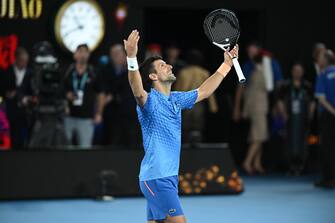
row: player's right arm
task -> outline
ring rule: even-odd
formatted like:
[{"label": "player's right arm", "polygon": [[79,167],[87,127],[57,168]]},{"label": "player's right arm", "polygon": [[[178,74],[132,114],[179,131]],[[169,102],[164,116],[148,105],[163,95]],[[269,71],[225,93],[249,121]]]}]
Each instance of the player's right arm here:
[{"label": "player's right arm", "polygon": [[[141,107],[143,107],[147,99],[148,94],[147,93],[144,89],[141,76],[139,71],[138,69],[134,70],[132,70],[128,69],[128,77],[129,83],[131,87],[133,94],[134,95],[137,102]],[[128,37],[128,39],[124,41],[124,45],[126,52],[127,56],[127,60],[131,59],[136,60],[137,53],[138,49],[138,42],[140,38],[139,33],[137,30],[133,30]],[[129,62],[128,64],[128,68],[129,68]]]}]

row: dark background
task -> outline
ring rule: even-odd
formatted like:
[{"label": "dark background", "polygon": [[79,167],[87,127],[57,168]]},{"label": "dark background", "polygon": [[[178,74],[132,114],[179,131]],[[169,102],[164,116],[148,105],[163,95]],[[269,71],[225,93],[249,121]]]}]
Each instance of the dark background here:
[{"label": "dark background", "polygon": [[[143,56],[143,46],[149,42],[168,43],[172,41],[176,42],[184,49],[197,47],[202,50],[206,56],[208,69],[214,70],[221,60],[221,51],[208,43],[202,29],[202,23],[206,14],[215,8],[226,8],[234,11],[239,18],[241,25],[241,32],[240,45],[243,50],[246,43],[251,40],[258,40],[267,48],[273,52],[283,66],[285,74],[292,60],[301,59],[307,63],[311,61],[312,45],[318,41],[325,42],[329,48],[334,48],[335,33],[331,28],[333,17],[332,7],[330,7],[330,1],[319,1],[314,3],[284,0],[280,1],[266,1],[262,0],[246,1],[221,0],[191,1],[170,0],[112,1],[98,0],[105,14],[106,21],[106,32],[103,42],[93,54],[92,60],[96,62],[100,55],[108,53],[109,46],[113,43],[120,42],[126,37],[132,29],[136,28],[140,30],[142,38],[140,52]],[[53,33],[53,21],[57,10],[64,1],[54,0],[43,0],[43,11],[41,17],[36,20],[29,20],[0,18],[0,36],[15,34],[19,36],[19,44],[30,50],[37,41],[48,40],[56,44]],[[115,9],[121,1],[128,6],[128,15],[123,26],[118,29],[114,16]],[[71,55],[57,47],[57,52],[60,58],[68,62],[71,60]],[[241,51],[241,60],[243,61],[245,51]],[[15,5],[20,5],[18,0]]]},{"label": "dark background", "polygon": [[[292,61],[299,59],[308,64],[312,65],[312,49],[315,42],[323,42],[331,49],[335,49],[335,33],[332,29],[334,19],[333,9],[330,5],[330,1],[304,2],[288,0],[276,1],[255,0],[253,1],[221,0],[191,1],[169,0],[115,1],[109,0],[98,0],[105,15],[106,31],[102,44],[92,53],[92,62],[97,63],[100,56],[108,53],[111,43],[122,43],[122,39],[126,38],[132,29],[137,29],[141,32],[140,51],[140,59],[144,54],[144,48],[147,43],[156,42],[165,45],[171,42],[175,42],[184,50],[195,48],[202,50],[206,59],[206,67],[213,72],[223,60],[223,51],[209,43],[204,34],[202,24],[206,14],[217,8],[226,8],[235,12],[240,20],[241,34],[239,43],[241,48],[240,61],[243,62],[245,58],[245,47],[248,41],[257,40],[262,43],[264,47],[272,51],[282,66],[284,75],[287,76],[289,66]],[[0,38],[15,33],[19,38],[19,45],[24,46],[31,52],[34,44],[40,41],[47,40],[53,42],[58,57],[66,64],[72,62],[72,55],[58,47],[53,35],[53,24],[55,15],[59,7],[65,1],[55,0],[43,0],[43,11],[41,17],[35,20],[0,18]],[[209,126],[215,126],[215,128],[207,128],[207,139],[214,141],[219,138],[226,141],[230,134],[235,136],[235,141],[231,142],[230,147],[235,159],[239,162],[245,152],[241,144],[246,137],[245,126],[241,125],[229,127],[226,123],[231,111],[231,106],[224,107],[223,105],[232,105],[232,96],[237,82],[235,75],[229,74],[217,92],[221,111],[219,116],[209,116]],[[118,27],[114,17],[115,10],[121,1],[128,6],[128,14],[122,27]],[[12,155],[17,161],[7,160],[21,171],[24,166],[19,165],[19,159],[25,156],[26,162],[30,157],[25,153],[8,153],[5,159]],[[276,156],[281,148],[280,144],[273,146],[266,146],[271,150],[265,150],[265,156]],[[83,165],[90,165],[84,156]],[[27,166],[39,168],[40,166],[35,166],[28,162]],[[3,161],[4,168],[1,170],[10,169]],[[101,158],[99,154],[96,160],[97,164]],[[56,173],[59,169],[51,167]],[[59,159],[67,157],[62,154]],[[16,4],[19,5],[19,0],[15,0]],[[23,171],[20,176],[26,176]],[[271,163],[271,158],[266,160]],[[42,158],[36,156],[36,160]],[[50,158],[54,156],[45,156]]]},{"label": "dark background", "polygon": [[[274,1],[256,0],[252,1],[220,0],[192,1],[170,0],[158,0],[117,1],[97,0],[105,14],[106,31],[102,44],[92,53],[92,62],[97,63],[100,56],[108,53],[111,43],[122,43],[122,39],[126,38],[132,29],[140,29],[141,35],[139,57],[143,59],[145,45],[152,42],[160,43],[164,46],[171,42],[175,42],[184,50],[195,48],[202,50],[206,59],[205,66],[213,72],[223,60],[222,50],[209,43],[204,34],[202,25],[206,14],[217,8],[226,8],[235,12],[239,19],[241,28],[240,45],[240,61],[243,62],[245,58],[245,45],[252,40],[257,40],[262,43],[264,47],[272,51],[282,66],[284,76],[288,75],[288,69],[291,62],[298,59],[303,61],[307,65],[312,65],[312,49],[315,42],[323,42],[331,49],[335,49],[335,33],[332,29],[333,11],[329,1],[319,0],[317,4],[310,2],[304,2],[288,0]],[[72,61],[72,55],[60,49],[54,38],[53,29],[53,24],[56,12],[64,2],[59,0],[41,0],[43,4],[43,12],[39,19],[24,20],[20,18],[12,19],[6,18],[0,18],[0,37],[15,33],[19,38],[19,45],[24,46],[31,52],[34,44],[43,40],[51,41],[54,45],[58,56],[64,62],[64,66]],[[219,115],[209,115],[206,136],[207,142],[227,141],[231,135],[235,135],[235,141],[240,142],[246,129],[242,126],[232,126],[229,120],[232,107],[234,90],[237,82],[236,75],[229,74],[216,92],[220,110]],[[118,28],[114,15],[116,9],[120,2],[128,6],[128,14],[122,26]],[[237,157],[241,157],[242,151],[236,151]],[[15,0],[17,7],[20,1]],[[236,148],[244,147],[236,145]]]}]

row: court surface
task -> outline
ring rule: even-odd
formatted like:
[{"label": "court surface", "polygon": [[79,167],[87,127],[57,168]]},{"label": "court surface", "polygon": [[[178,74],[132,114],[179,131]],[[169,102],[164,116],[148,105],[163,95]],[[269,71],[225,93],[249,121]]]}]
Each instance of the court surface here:
[{"label": "court surface", "polygon": [[[182,197],[181,199],[187,219],[189,223],[278,223],[335,223],[335,190],[326,190],[314,188],[312,184],[314,177],[290,177],[277,175],[275,176],[251,177],[244,177],[246,191],[240,195],[232,195],[190,196]],[[0,202],[0,223],[114,223],[137,223],[146,222],[145,207],[146,203],[143,198],[138,197],[136,198],[117,198],[112,201],[99,201],[87,199],[65,200],[10,201],[4,201]]]}]

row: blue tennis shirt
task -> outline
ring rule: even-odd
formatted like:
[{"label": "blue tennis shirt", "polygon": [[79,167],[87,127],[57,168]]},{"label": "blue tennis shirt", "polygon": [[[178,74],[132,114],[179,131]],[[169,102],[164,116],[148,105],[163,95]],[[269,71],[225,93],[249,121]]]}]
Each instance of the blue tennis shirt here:
[{"label": "blue tennis shirt", "polygon": [[181,143],[181,111],[184,109],[191,109],[195,103],[198,96],[198,91],[194,90],[186,92],[173,92],[168,96],[152,88],[143,107],[137,106],[138,118],[142,129],[143,143],[145,154],[141,163],[140,176],[139,174],[140,181],[149,180],[178,175],[179,167]]}]

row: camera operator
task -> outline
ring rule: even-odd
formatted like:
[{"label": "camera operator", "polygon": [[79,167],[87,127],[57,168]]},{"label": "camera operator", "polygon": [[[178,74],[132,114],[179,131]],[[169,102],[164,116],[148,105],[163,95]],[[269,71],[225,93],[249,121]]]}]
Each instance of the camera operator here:
[{"label": "camera operator", "polygon": [[68,115],[65,119],[65,127],[66,135],[69,141],[73,143],[73,135],[76,134],[76,143],[83,148],[91,146],[94,130],[94,124],[99,124],[102,120],[102,114],[105,101],[105,96],[102,92],[102,87],[100,87],[97,81],[93,67],[88,63],[90,55],[90,50],[86,44],[80,44],[77,48],[73,56],[75,62],[68,67],[65,76],[65,84],[66,96],[68,103]]},{"label": "camera operator", "polygon": [[63,73],[58,62],[58,60],[54,55],[53,46],[48,42],[45,41],[37,43],[33,48],[34,52],[34,62],[33,77],[30,84],[31,89],[31,93],[27,92],[21,101],[26,107],[30,108],[33,114],[34,120],[33,128],[29,145],[32,148],[48,148],[48,149],[68,144],[65,134],[64,125],[64,120],[66,104],[64,93],[64,82]]}]

